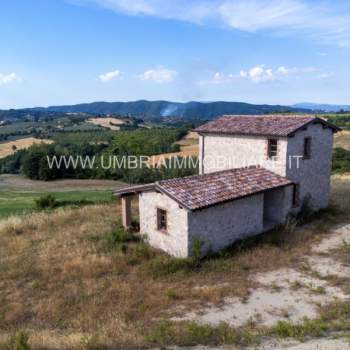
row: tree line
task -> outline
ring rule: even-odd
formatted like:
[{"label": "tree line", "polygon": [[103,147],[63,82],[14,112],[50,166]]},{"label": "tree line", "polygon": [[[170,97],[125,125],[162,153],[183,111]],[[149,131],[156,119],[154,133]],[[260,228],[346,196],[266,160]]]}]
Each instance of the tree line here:
[{"label": "tree line", "polygon": [[49,167],[48,158],[76,156],[95,158],[97,164],[101,164],[101,158],[115,157],[119,159],[125,156],[148,156],[179,151],[180,147],[176,142],[186,134],[191,124],[180,127],[167,127],[147,129],[139,129],[131,131],[120,131],[108,142],[89,141],[85,138],[73,140],[73,138],[57,138],[55,143],[34,145],[26,150],[21,150],[12,155],[0,160],[0,173],[21,173],[31,179],[47,181],[66,178],[89,179],[94,178],[119,180],[132,183],[146,183],[168,178],[184,176],[197,173],[196,164],[187,162],[185,167],[170,167],[165,164],[159,167],[151,168],[141,163],[134,168],[115,168],[105,169],[101,167],[85,168],[79,163],[74,167]]}]

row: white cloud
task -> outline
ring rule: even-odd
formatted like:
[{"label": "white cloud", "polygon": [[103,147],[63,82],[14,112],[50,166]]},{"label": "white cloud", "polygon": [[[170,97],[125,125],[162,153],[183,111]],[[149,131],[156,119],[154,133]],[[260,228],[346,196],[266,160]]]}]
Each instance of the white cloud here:
[{"label": "white cloud", "polygon": [[138,76],[139,79],[145,81],[152,81],[156,83],[162,84],[163,83],[170,83],[174,81],[177,74],[176,70],[171,70],[160,67],[160,68],[148,70]]},{"label": "white cloud", "polygon": [[275,80],[276,78],[272,70],[273,69],[265,69],[264,65],[258,65],[246,71],[242,70],[240,72],[240,76],[243,78],[247,78],[254,82],[254,83],[258,83],[268,81]]},{"label": "white cloud", "polygon": [[94,3],[117,12],[132,15],[140,15],[171,19],[203,24],[207,23],[227,26],[238,30],[250,32],[267,31],[280,35],[292,35],[307,36],[313,40],[318,39],[343,47],[350,46],[350,15],[343,10],[341,4],[329,1],[318,2],[303,0],[197,0],[192,1],[184,0],[94,0],[79,0],[78,3]]},{"label": "white cloud", "polygon": [[280,66],[277,70],[277,73],[279,73],[283,75],[288,75],[290,72],[290,70],[284,66]]},{"label": "white cloud", "polygon": [[254,83],[261,83],[270,81],[302,78],[321,79],[325,79],[333,76],[335,73],[329,73],[322,70],[318,68],[312,67],[301,67],[303,68],[280,66],[275,69],[269,68],[265,68],[265,65],[260,64],[246,70],[240,70],[239,74],[227,74],[219,72],[215,72],[210,80],[199,81],[200,85],[216,84],[214,85],[232,83],[241,79],[249,80]]},{"label": "white cloud", "polygon": [[105,83],[118,78],[120,79],[122,74],[119,70],[116,70],[109,72],[99,75],[99,79],[103,82]]},{"label": "white cloud", "polygon": [[235,75],[231,73],[227,74],[219,72],[215,72],[211,78],[212,79],[199,81],[197,83],[200,85],[209,85],[211,84],[216,85],[232,83],[235,80],[239,78],[239,75]]},{"label": "white cloud", "polygon": [[0,72],[0,85],[10,84],[11,83],[16,82],[20,82],[21,80],[21,79],[16,73],[12,73],[5,75],[7,74],[1,74]]}]

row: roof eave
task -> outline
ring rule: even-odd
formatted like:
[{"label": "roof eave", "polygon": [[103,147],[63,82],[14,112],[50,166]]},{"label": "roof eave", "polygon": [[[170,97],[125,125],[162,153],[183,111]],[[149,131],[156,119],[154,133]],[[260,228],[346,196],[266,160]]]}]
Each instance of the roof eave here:
[{"label": "roof eave", "polygon": [[201,210],[205,209],[230,202],[248,197],[266,192],[267,191],[281,188],[293,185],[294,184],[291,180],[290,182],[285,184],[266,189],[260,191],[254,192],[234,198],[228,199],[210,204],[198,207],[192,208],[188,206],[173,195],[160,186],[160,185],[156,184],[156,186],[158,190],[172,199],[180,205],[186,209],[192,212]]},{"label": "roof eave", "polygon": [[230,132],[214,131],[195,131],[200,135],[208,135],[212,134],[217,135],[221,135],[240,136],[253,136],[268,137],[281,138],[285,138],[289,136],[286,134],[279,135],[275,134],[271,134],[255,133],[234,133]]},{"label": "roof eave", "polygon": [[151,183],[149,184],[132,186],[124,188],[119,189],[113,192],[113,195],[117,197],[127,196],[129,195],[133,195],[144,192],[148,191],[152,191],[156,190],[156,185],[155,183]]},{"label": "roof eave", "polygon": [[268,191],[277,189],[285,187],[294,185],[293,181],[289,183],[285,184],[274,187],[251,193],[241,196],[235,198],[229,199],[214,203],[203,206],[196,208],[191,209],[191,211],[196,211],[205,209],[219,205],[238,200],[249,197],[255,195],[261,194]]},{"label": "roof eave", "polygon": [[323,125],[324,128],[330,128],[333,132],[334,133],[338,133],[336,132],[342,131],[342,129],[332,123],[329,122],[318,117],[316,117],[312,120],[311,120],[298,128],[291,132],[286,136],[291,137],[293,137],[296,133],[297,132],[305,128],[309,125],[311,124],[315,124],[319,123]]}]

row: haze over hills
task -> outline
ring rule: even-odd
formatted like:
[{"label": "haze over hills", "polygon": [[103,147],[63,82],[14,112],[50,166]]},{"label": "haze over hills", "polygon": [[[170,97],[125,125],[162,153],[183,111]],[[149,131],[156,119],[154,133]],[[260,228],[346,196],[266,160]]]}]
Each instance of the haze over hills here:
[{"label": "haze over hills", "polygon": [[263,114],[277,112],[311,112],[305,108],[276,105],[269,105],[267,104],[259,105],[240,102],[226,102],[222,101],[212,102],[191,102],[183,103],[167,101],[152,101],[140,100],[129,102],[98,102],[70,105],[31,108],[18,110],[4,111],[0,111],[0,117],[6,115],[20,113],[18,114],[37,113],[79,113],[102,114],[113,114],[135,116],[147,120],[165,117],[176,117],[186,119],[200,119],[204,120],[211,119],[224,114]]},{"label": "haze over hills", "polygon": [[160,100],[156,101],[139,100],[128,102],[98,102],[69,105],[30,108],[6,110],[0,110],[0,119],[12,119],[21,118],[29,114],[38,116],[59,113],[82,113],[107,115],[112,114],[137,117],[146,120],[175,117],[187,120],[208,120],[224,114],[260,114],[284,112],[306,113],[321,112],[337,112],[341,110],[350,111],[350,105],[339,105],[308,103],[299,103],[291,106],[260,104],[262,105],[239,102],[227,102],[223,101],[207,102],[199,102],[193,101],[184,103]]},{"label": "haze over hills", "polygon": [[321,104],[305,102],[303,103],[298,103],[291,106],[295,108],[310,109],[315,111],[332,112],[337,112],[342,110],[346,111],[350,111],[350,105],[341,105],[325,104]]}]

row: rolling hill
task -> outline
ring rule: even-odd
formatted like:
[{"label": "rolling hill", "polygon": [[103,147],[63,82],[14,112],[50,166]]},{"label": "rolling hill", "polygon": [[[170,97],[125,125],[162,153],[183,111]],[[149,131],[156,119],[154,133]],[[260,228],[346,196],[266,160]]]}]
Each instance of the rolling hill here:
[{"label": "rolling hill", "polygon": [[184,103],[165,101],[154,101],[140,100],[131,102],[97,102],[73,105],[44,107],[31,108],[18,110],[4,111],[0,111],[0,116],[19,114],[54,113],[78,113],[101,114],[111,114],[135,116],[146,120],[167,117],[176,117],[186,119],[197,119],[206,120],[211,119],[223,114],[261,114],[277,112],[310,112],[308,109],[277,105],[258,105],[240,102],[226,102],[222,101],[212,102],[190,102]]}]

